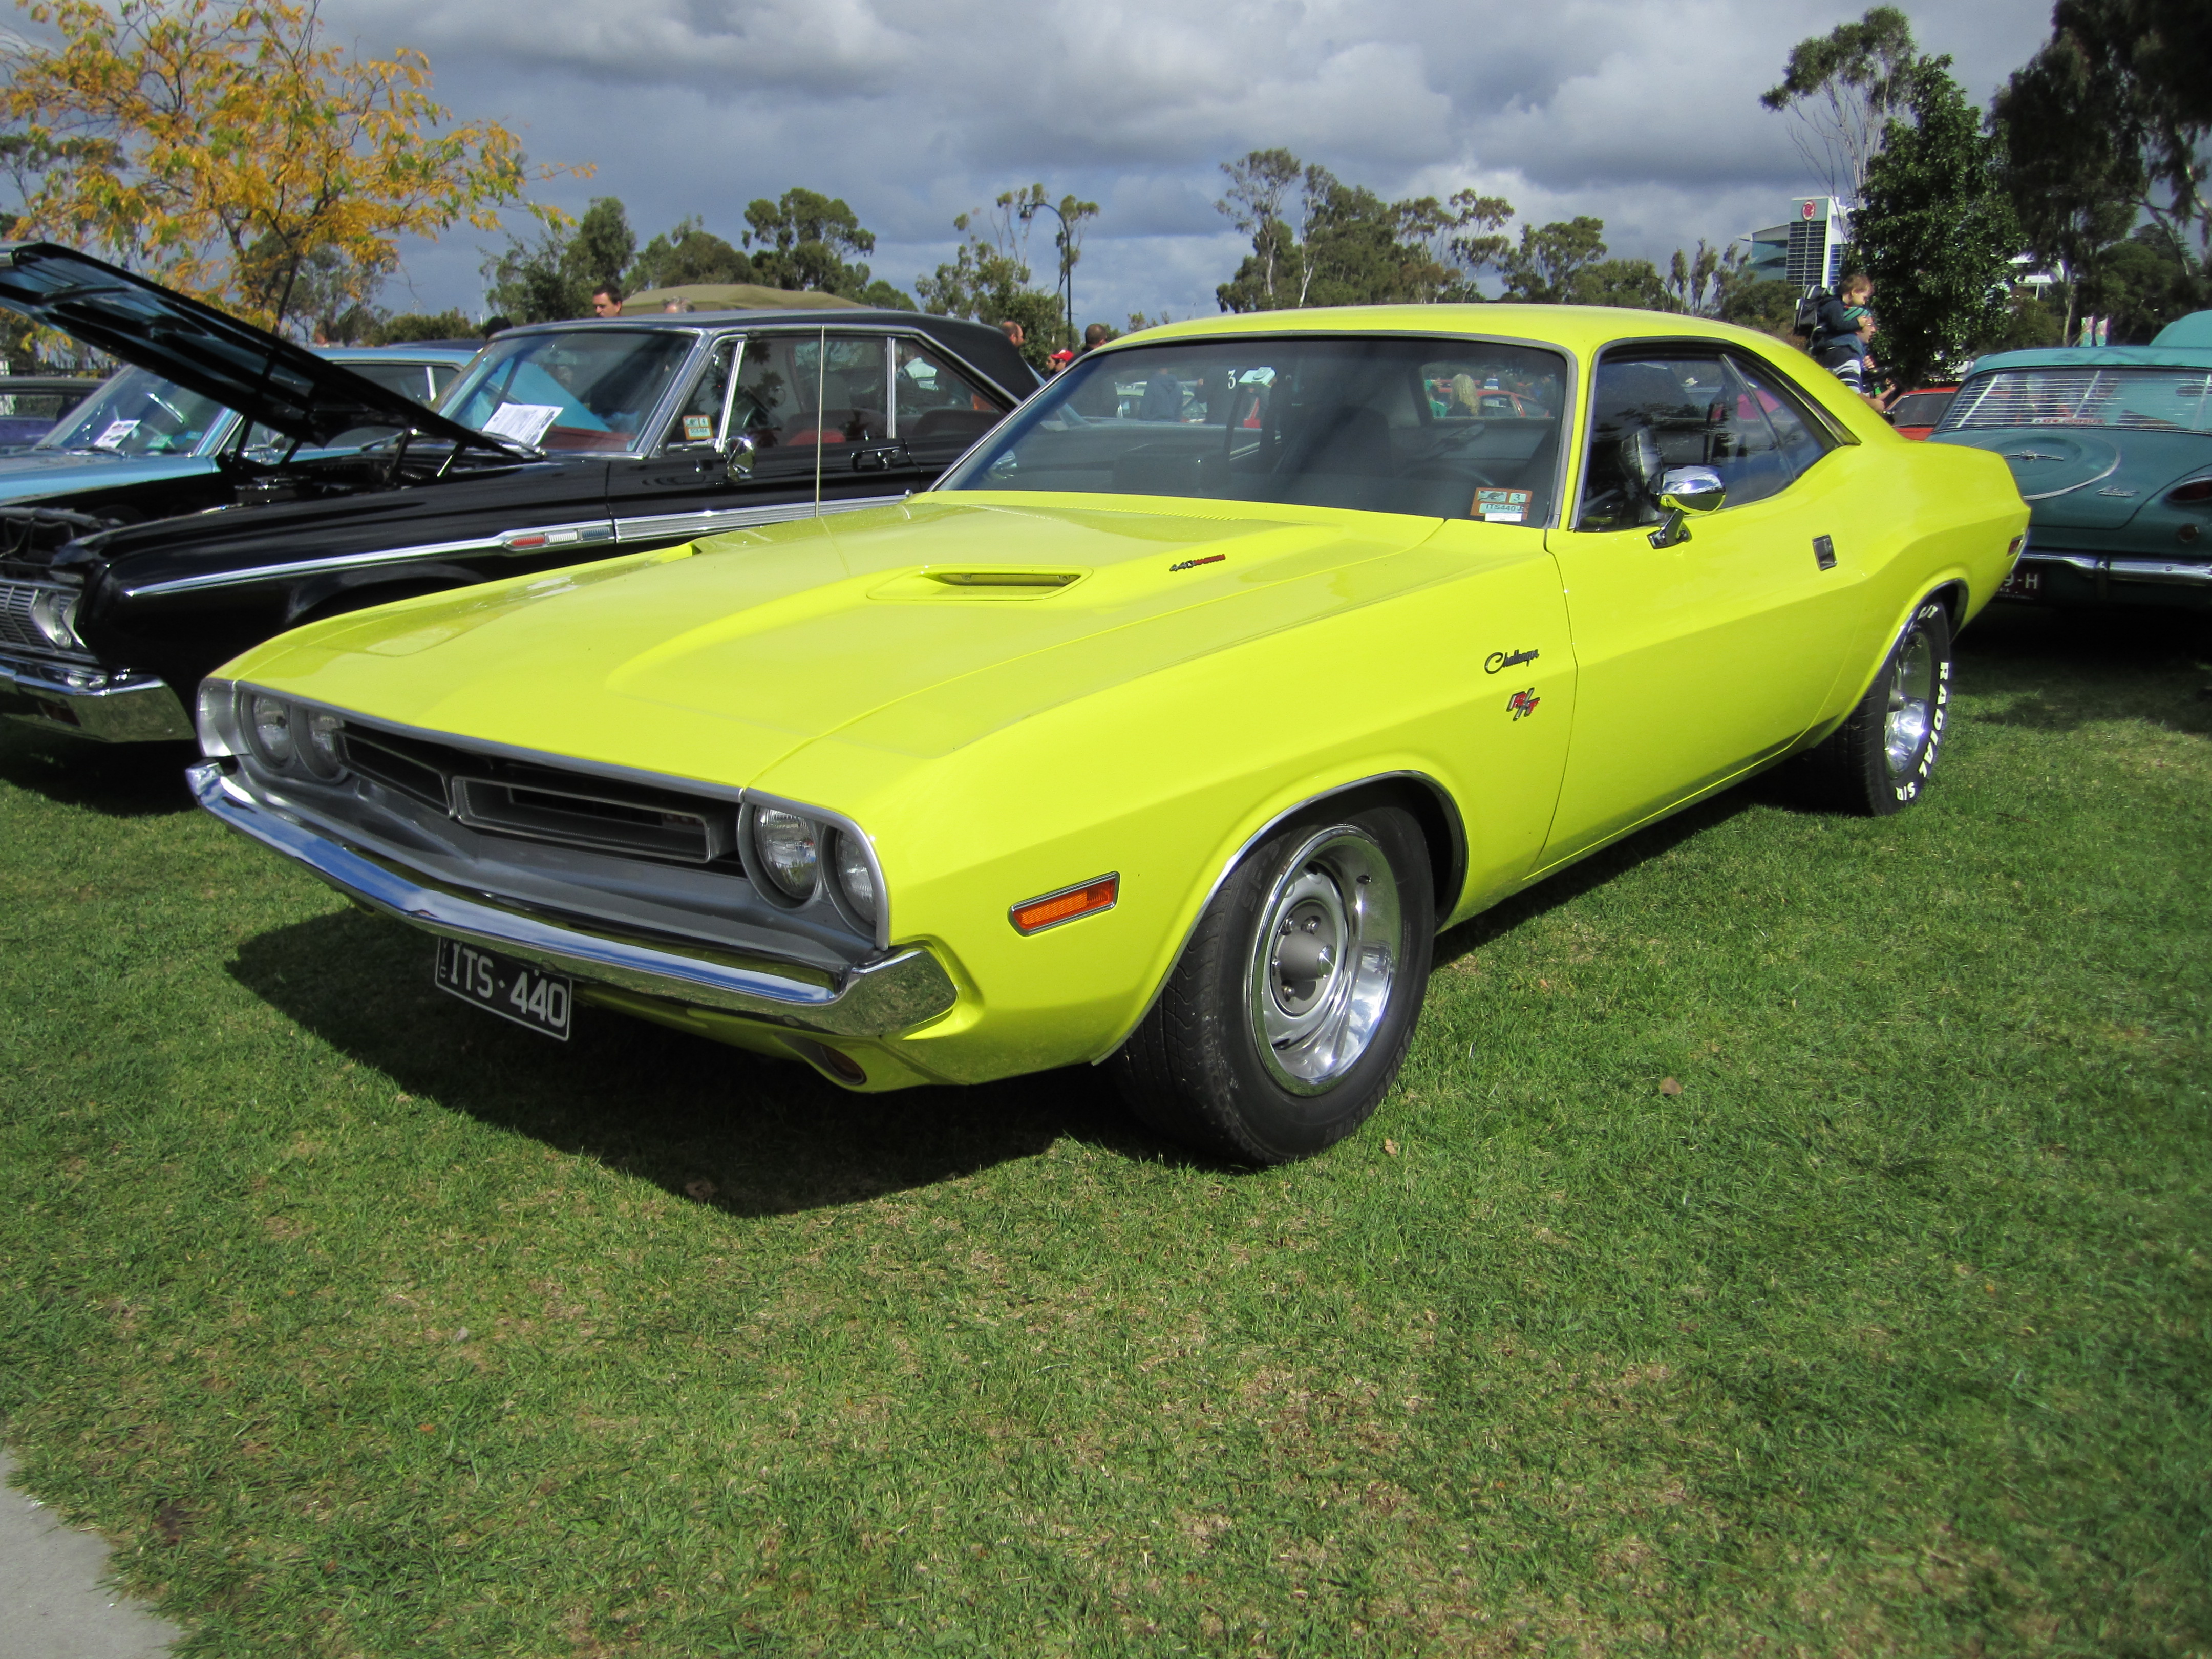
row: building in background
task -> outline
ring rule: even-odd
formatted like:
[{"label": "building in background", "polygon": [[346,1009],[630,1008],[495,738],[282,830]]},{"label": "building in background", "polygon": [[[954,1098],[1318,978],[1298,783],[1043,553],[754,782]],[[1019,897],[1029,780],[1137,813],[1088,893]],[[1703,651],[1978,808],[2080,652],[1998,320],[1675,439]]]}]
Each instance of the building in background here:
[{"label": "building in background", "polygon": [[1833,287],[1841,279],[1844,254],[1850,236],[1849,208],[1831,196],[1795,199],[1792,216],[1786,222],[1753,231],[1742,240],[1750,243],[1749,272],[1760,279],[1784,280],[1801,289]]}]

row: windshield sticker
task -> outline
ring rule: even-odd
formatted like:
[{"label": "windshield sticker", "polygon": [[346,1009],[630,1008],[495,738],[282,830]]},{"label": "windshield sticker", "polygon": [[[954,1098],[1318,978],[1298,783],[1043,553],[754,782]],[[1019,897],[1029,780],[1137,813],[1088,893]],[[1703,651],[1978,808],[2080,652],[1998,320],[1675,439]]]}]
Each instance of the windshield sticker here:
[{"label": "windshield sticker", "polygon": [[1525,520],[1532,494],[1530,490],[1494,488],[1480,488],[1476,490],[1474,507],[1476,514],[1486,521],[1521,523]]},{"label": "windshield sticker", "polygon": [[93,447],[106,449],[118,448],[135,433],[141,422],[135,419],[113,419],[94,443]]},{"label": "windshield sticker", "polygon": [[490,435],[504,437],[535,447],[562,412],[561,405],[510,403],[501,407],[484,422],[481,429]]},{"label": "windshield sticker", "polygon": [[713,435],[713,420],[711,416],[702,415],[687,415],[683,417],[683,428],[686,441],[693,442],[711,442]]}]

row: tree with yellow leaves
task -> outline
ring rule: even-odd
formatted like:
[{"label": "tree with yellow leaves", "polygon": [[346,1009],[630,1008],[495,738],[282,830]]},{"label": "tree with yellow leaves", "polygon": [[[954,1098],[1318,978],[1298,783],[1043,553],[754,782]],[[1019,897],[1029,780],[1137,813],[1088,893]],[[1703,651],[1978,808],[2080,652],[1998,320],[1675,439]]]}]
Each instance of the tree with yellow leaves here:
[{"label": "tree with yellow leaves", "polygon": [[[532,168],[514,134],[495,121],[452,125],[450,112],[433,100],[428,56],[403,46],[388,59],[358,59],[325,41],[313,0],[125,0],[112,8],[95,0],[16,0],[27,19],[59,44],[17,38],[0,50],[0,162],[13,169],[21,199],[13,233],[78,245],[273,329],[296,317],[310,285],[322,305],[362,302],[398,261],[398,236],[435,235],[460,221],[489,231],[532,179],[590,168]],[[541,220],[566,216],[532,206]]]}]

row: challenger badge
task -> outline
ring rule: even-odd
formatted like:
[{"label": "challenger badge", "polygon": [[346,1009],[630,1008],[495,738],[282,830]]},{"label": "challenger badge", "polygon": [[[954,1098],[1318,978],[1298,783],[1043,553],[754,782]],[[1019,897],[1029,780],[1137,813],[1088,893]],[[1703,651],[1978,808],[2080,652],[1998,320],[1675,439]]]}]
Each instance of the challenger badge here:
[{"label": "challenger badge", "polygon": [[1540,650],[1532,648],[1509,653],[1493,652],[1486,660],[1484,665],[1486,672],[1494,675],[1506,668],[1537,659],[1540,654]]}]

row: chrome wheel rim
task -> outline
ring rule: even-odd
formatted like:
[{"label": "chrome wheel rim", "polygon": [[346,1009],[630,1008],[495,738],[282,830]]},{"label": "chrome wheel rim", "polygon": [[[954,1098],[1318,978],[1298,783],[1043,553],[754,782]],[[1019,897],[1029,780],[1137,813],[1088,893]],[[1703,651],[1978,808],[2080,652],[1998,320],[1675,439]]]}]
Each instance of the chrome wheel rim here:
[{"label": "chrome wheel rim", "polygon": [[1901,777],[1911,769],[1924,745],[1930,727],[1936,695],[1936,669],[1935,651],[1926,634],[1916,627],[1901,646],[1891,678],[1885,723],[1885,745],[1887,769],[1893,777]]},{"label": "chrome wheel rim", "polygon": [[1336,826],[1310,837],[1284,865],[1262,908],[1246,973],[1246,1001],[1259,1054],[1276,1082],[1295,1094],[1320,1094],[1331,1087],[1366,1054],[1382,1024],[1395,984],[1401,940],[1401,908],[1396,882],[1380,846],[1369,835],[1349,826]]}]

